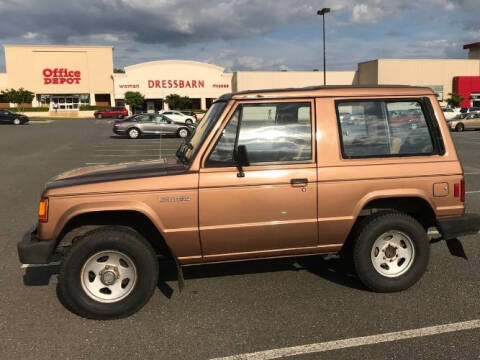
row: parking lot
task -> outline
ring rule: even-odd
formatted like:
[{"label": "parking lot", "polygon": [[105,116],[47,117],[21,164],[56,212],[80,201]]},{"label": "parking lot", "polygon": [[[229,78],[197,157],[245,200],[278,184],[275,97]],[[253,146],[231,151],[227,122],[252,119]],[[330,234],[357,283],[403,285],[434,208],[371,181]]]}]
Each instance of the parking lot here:
[{"label": "parking lot", "polygon": [[[211,265],[185,269],[185,289],[180,294],[175,279],[175,270],[171,263],[162,264],[160,276],[163,280],[149,303],[138,313],[126,319],[113,321],[94,321],[81,318],[67,311],[56,298],[57,266],[20,268],[15,244],[36,219],[37,204],[44,184],[48,179],[63,171],[82,166],[151,159],[174,152],[181,141],[175,138],[151,138],[132,140],[113,136],[108,120],[55,120],[50,122],[33,122],[25,126],[0,126],[1,201],[0,220],[0,359],[76,359],[80,358],[207,359],[220,358],[268,350],[274,352],[252,355],[251,359],[277,358],[288,354],[288,348],[303,345],[313,345],[299,350],[293,359],[403,359],[422,358],[445,359],[480,359],[480,326],[454,326],[446,333],[435,327],[431,334],[419,329],[480,319],[480,235],[461,238],[463,248],[449,249],[443,241],[432,244],[430,264],[423,278],[410,290],[392,294],[378,294],[367,291],[339,260],[326,261],[319,257]],[[480,130],[452,134],[466,173],[468,211],[480,212]],[[389,341],[381,336],[364,345],[357,338],[412,329],[417,336]],[[325,342],[350,339],[345,347],[338,346],[328,351]]]}]

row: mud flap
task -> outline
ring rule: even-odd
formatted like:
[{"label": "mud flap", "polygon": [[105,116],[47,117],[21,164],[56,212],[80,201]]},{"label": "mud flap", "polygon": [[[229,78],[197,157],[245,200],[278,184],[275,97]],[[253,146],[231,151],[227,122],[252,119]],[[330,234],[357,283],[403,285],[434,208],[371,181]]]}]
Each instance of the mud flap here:
[{"label": "mud flap", "polygon": [[450,239],[446,240],[446,242],[449,252],[450,250],[451,255],[462,258],[468,261],[468,258],[466,254],[462,243],[456,238],[452,239]]},{"label": "mud flap", "polygon": [[184,282],[183,271],[181,266],[178,261],[176,257],[174,257],[175,265],[176,263],[177,273],[177,277],[179,292],[182,292],[184,287]]}]

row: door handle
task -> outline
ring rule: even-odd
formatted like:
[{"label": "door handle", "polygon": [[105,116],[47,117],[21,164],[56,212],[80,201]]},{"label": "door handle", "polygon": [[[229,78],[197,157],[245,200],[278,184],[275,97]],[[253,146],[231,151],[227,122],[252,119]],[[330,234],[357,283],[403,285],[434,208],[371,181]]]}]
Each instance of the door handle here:
[{"label": "door handle", "polygon": [[300,187],[307,186],[308,182],[308,179],[306,178],[295,178],[290,180],[291,185],[295,187]]}]

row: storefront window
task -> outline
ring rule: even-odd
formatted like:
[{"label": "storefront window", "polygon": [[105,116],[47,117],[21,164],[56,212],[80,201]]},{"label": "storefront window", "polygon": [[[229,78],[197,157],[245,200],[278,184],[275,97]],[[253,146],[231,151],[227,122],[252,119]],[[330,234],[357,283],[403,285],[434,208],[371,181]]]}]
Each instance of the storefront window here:
[{"label": "storefront window", "polygon": [[443,101],[443,85],[429,85],[431,86],[427,86],[433,90],[431,91],[434,91],[437,97],[438,101]]}]

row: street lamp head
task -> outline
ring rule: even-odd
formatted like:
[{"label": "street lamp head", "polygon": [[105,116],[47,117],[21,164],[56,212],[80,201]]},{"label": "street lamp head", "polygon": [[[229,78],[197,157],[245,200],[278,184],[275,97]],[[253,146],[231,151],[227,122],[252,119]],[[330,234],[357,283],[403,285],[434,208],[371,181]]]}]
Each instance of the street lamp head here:
[{"label": "street lamp head", "polygon": [[330,12],[330,8],[322,8],[322,9],[317,11],[317,15],[323,15]]}]

